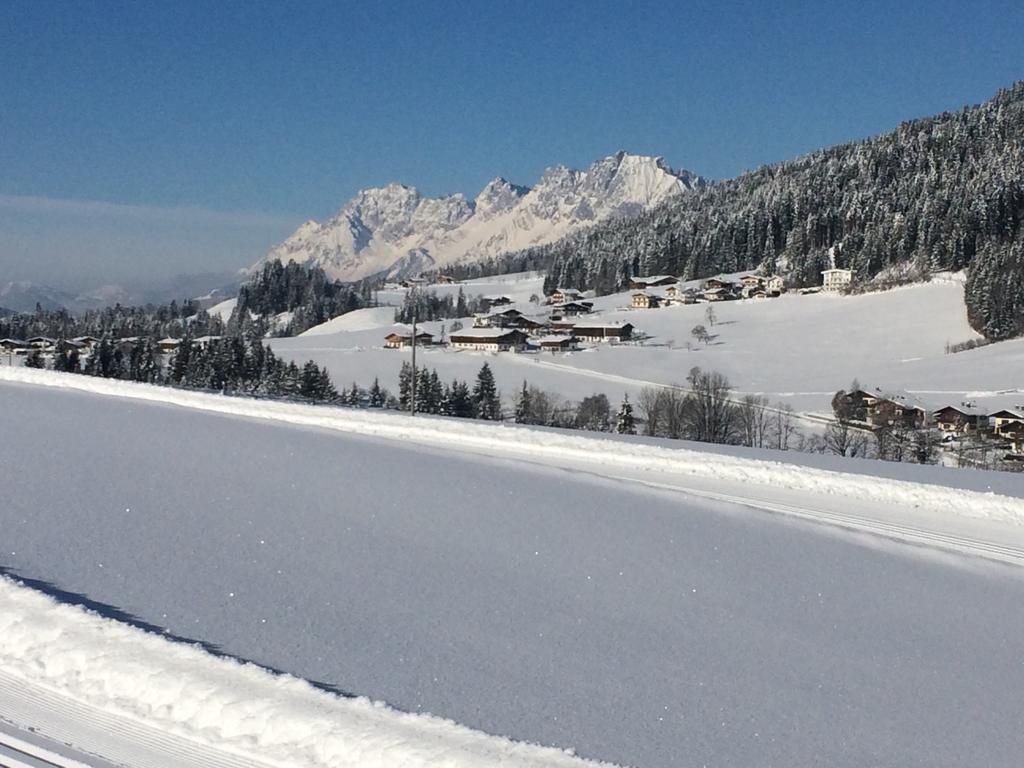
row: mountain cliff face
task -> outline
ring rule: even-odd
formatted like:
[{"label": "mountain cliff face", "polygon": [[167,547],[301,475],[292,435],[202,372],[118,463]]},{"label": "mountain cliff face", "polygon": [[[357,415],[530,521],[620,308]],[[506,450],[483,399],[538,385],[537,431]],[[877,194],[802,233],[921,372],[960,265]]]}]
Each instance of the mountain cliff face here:
[{"label": "mountain cliff face", "polygon": [[318,266],[334,279],[353,280],[382,273],[394,277],[460,262],[468,262],[554,241],[587,224],[614,217],[633,216],[676,195],[702,185],[702,180],[687,171],[674,171],[659,158],[632,155],[621,152],[597,161],[586,172],[560,166],[548,169],[534,188],[521,187],[499,177],[488,183],[473,201],[460,194],[439,198],[423,197],[416,189],[398,184],[361,191],[332,218],[324,223],[309,220],[284,242],[272,249],[263,261],[295,262]]}]

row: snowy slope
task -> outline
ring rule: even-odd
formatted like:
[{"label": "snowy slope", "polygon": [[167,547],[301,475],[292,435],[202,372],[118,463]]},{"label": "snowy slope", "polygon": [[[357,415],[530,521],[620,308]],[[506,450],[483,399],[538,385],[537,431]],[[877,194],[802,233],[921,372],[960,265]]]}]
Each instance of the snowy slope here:
[{"label": "snowy slope", "polygon": [[[896,766],[964,764],[1016,767],[1024,745],[1019,655],[1024,587],[1016,569],[894,543],[888,534],[853,535],[670,487],[671,471],[660,486],[606,476],[615,472],[542,466],[536,448],[550,443],[552,457],[566,449],[552,433],[470,424],[428,446],[417,442],[444,422],[380,414],[357,416],[392,430],[386,439],[308,428],[331,418],[332,409],[288,405],[289,417],[308,416],[304,426],[220,415],[130,399],[4,383],[0,428],[20,439],[0,442],[0,461],[11,477],[0,512],[4,566],[60,598],[213,645],[227,654],[388,702],[401,710],[431,712],[476,728],[623,764],[663,767],[678,765]],[[142,712],[273,758],[301,742],[293,764],[349,764],[363,740],[349,738],[347,709],[326,701],[313,719],[291,704],[308,699],[301,684],[218,665],[213,685],[204,680],[209,665],[188,649],[152,653],[169,665],[151,674],[150,644],[103,629],[117,643],[92,660],[47,606],[7,595],[2,606],[4,666],[122,707],[143,695]],[[844,498],[848,511],[894,510],[901,506],[805,488],[799,493],[808,508]],[[474,438],[486,432],[493,447],[533,432],[533,457],[488,459]],[[423,742],[409,737],[384,748],[392,763],[422,752]],[[358,733],[389,743],[388,712]],[[787,468],[769,467],[762,479],[726,481],[738,495]],[[68,376],[64,379],[140,392],[154,389]],[[746,463],[704,459],[705,471],[732,471]],[[440,726],[431,753],[438,762],[451,742]],[[119,424],[117,440],[95,440],[111,424]],[[39,648],[46,664],[33,664],[24,646]],[[592,440],[579,459],[588,462],[602,441]],[[624,457],[631,441],[605,441]],[[945,491],[925,488],[919,503]]]},{"label": "snowy slope", "polygon": [[[345,765],[373,767],[446,765],[473,768],[499,764],[513,768],[583,768],[596,765],[561,752],[488,736],[435,717],[403,714],[366,699],[345,698],[319,690],[304,681],[212,655],[198,647],[182,644],[56,601],[0,575],[0,717],[33,717],[35,733],[53,732],[67,743],[77,744],[127,766],[179,766],[320,768]],[[20,701],[22,694],[49,705],[63,717]],[[91,732],[97,725],[106,731],[104,740]],[[75,767],[97,765],[89,756]]]},{"label": "snowy slope", "polygon": [[379,189],[363,190],[343,207],[334,218],[322,223],[307,221],[290,238],[270,251],[265,260],[293,261],[318,265],[335,278],[354,279],[385,272],[395,275],[498,254],[556,240],[576,228],[612,216],[634,214],[702,182],[687,171],[673,171],[661,159],[618,153],[595,162],[586,172],[560,166],[548,169],[532,190],[496,177],[472,201],[460,194],[439,198],[424,197],[414,188],[394,183]]},{"label": "snowy slope", "polygon": [[[573,400],[601,391],[616,403],[625,391],[634,397],[645,385],[681,383],[693,366],[724,373],[738,392],[759,394],[791,405],[803,412],[829,413],[832,395],[857,377],[863,386],[911,390],[934,407],[969,399],[988,409],[1024,405],[1024,340],[1014,340],[955,354],[945,354],[945,345],[979,338],[962,315],[963,287],[960,278],[948,278],[879,293],[850,296],[788,294],[776,299],[726,302],[713,306],[718,321],[710,329],[715,338],[706,346],[693,340],[691,328],[707,323],[705,304],[644,310],[631,310],[629,292],[595,299],[598,320],[627,320],[651,338],[641,344],[597,347],[570,354],[492,354],[436,349],[422,350],[422,364],[438,370],[443,379],[472,379],[484,360],[491,365],[508,404],[524,380]],[[276,353],[300,363],[309,357],[328,367],[338,384],[368,383],[375,377],[393,390],[401,363],[409,352],[382,349],[384,333],[371,328],[357,333],[322,334],[312,338],[275,339],[270,342]],[[472,281],[460,286],[437,286],[438,293],[464,291],[467,295],[508,294],[527,315],[544,310],[526,301],[531,294],[542,294],[542,278],[533,274]],[[381,299],[400,304],[402,294],[382,292]],[[442,323],[426,323],[425,329],[438,334]]]}]

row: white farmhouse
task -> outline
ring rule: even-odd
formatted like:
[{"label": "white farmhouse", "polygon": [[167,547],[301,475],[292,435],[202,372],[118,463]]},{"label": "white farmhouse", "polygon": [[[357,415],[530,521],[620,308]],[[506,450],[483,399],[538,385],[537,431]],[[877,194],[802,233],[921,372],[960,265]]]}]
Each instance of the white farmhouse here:
[{"label": "white farmhouse", "polygon": [[472,328],[453,332],[449,336],[450,346],[455,349],[466,349],[497,352],[506,351],[519,351],[526,347],[527,335],[518,329],[486,328]]},{"label": "white farmhouse", "polygon": [[848,269],[832,268],[822,271],[823,281],[822,287],[825,292],[841,292],[847,289],[850,285],[852,281],[852,271]]}]

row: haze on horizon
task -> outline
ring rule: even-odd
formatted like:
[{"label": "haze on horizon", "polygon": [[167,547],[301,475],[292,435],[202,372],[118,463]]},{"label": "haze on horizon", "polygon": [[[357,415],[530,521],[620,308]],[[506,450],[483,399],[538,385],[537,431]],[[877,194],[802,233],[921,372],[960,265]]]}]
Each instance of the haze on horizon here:
[{"label": "haze on horizon", "polygon": [[617,150],[664,156],[670,165],[717,179],[829,145],[890,130],[903,120],[978,103],[1024,75],[1024,54],[1016,31],[1024,27],[1024,7],[1017,3],[908,2],[895,9],[881,3],[837,8],[787,1],[768,8],[755,3],[637,3],[627,9],[610,3],[564,3],[555,11],[540,1],[480,5],[389,3],[361,6],[311,2],[296,8],[256,7],[249,3],[85,4],[17,0],[0,11],[0,137],[0,280],[31,280],[69,289],[160,280],[179,273],[231,271],[255,262],[305,219],[329,216],[359,189],[400,181],[431,195],[463,192],[472,198],[495,175],[532,185],[548,165],[582,167]]}]

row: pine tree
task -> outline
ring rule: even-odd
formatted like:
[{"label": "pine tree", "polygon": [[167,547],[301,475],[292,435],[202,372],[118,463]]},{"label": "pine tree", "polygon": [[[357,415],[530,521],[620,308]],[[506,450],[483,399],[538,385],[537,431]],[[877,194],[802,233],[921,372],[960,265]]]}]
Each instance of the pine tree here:
[{"label": "pine tree", "polygon": [[501,420],[501,413],[500,398],[496,388],[494,377],[489,365],[485,361],[478,374],[476,384],[473,391],[473,400],[478,419],[497,421]]},{"label": "pine tree", "polygon": [[633,413],[633,408],[628,398],[628,394],[625,394],[616,419],[616,427],[615,431],[620,434],[636,435],[635,419]]},{"label": "pine tree", "polygon": [[473,397],[466,382],[457,380],[454,380],[451,387],[449,410],[451,416],[461,418],[475,418],[477,414]]},{"label": "pine tree", "polygon": [[400,410],[410,410],[411,398],[411,390],[412,368],[411,364],[407,361],[402,362],[398,380]]},{"label": "pine tree", "polygon": [[524,379],[521,391],[516,401],[514,420],[520,424],[529,424],[532,412],[531,395],[528,386],[527,381]]},{"label": "pine tree", "polygon": [[386,396],[383,389],[380,386],[378,378],[375,378],[369,393],[369,406],[375,408],[383,408],[386,402]]}]

